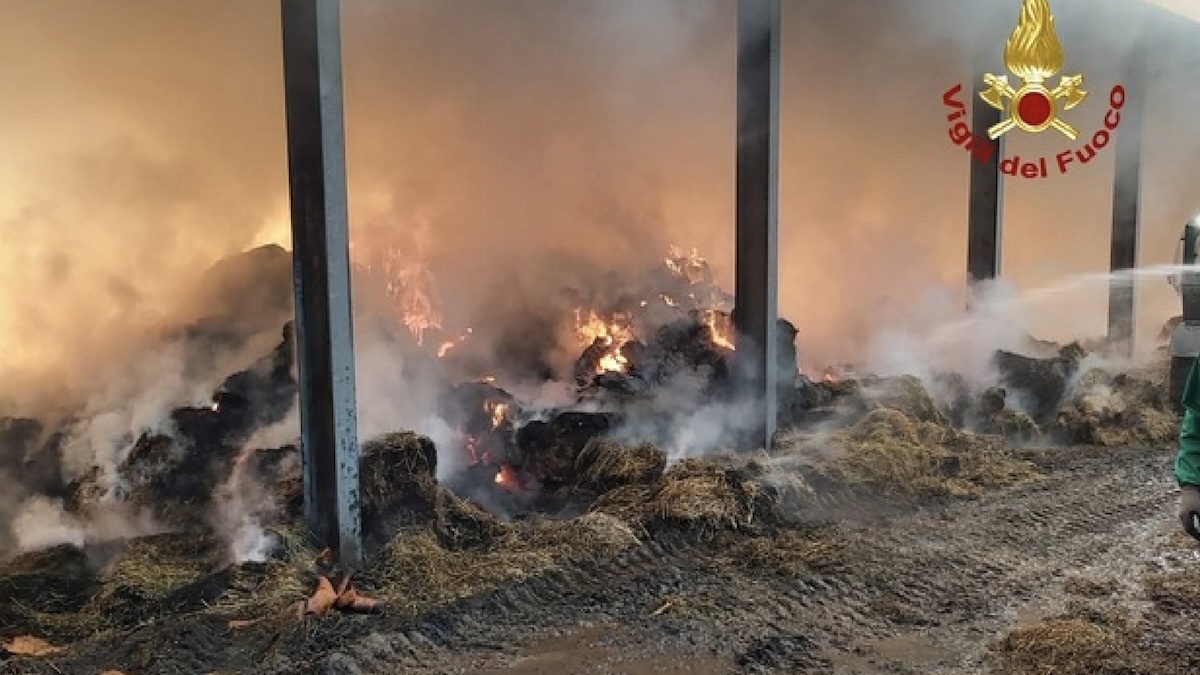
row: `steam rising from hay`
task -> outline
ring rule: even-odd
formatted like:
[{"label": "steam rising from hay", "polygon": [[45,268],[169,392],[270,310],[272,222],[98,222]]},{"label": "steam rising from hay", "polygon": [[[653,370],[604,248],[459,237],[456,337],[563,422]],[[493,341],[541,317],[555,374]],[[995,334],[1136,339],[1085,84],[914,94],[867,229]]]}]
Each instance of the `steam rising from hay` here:
[{"label": "steam rising from hay", "polygon": [[896,410],[881,408],[871,412],[854,426],[830,439],[830,443],[839,449],[829,468],[830,474],[842,480],[865,483],[884,493],[953,496],[959,497],[976,495],[984,488],[1008,485],[1036,478],[1039,474],[1029,463],[1013,458],[999,439],[962,432],[941,425],[913,419]]}]

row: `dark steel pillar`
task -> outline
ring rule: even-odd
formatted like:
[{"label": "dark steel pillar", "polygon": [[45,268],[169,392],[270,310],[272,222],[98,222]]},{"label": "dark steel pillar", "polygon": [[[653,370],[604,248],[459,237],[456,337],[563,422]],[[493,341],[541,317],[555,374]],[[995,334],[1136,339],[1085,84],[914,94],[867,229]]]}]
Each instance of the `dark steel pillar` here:
[{"label": "dark steel pillar", "polygon": [[349,262],[339,11],[339,0],[282,0],[282,17],[288,153],[300,401],[305,514],[310,527],[323,544],[336,549],[343,565],[354,566],[361,564],[359,456],[357,434]]},{"label": "dark steel pillar", "polygon": [[1001,238],[1003,214],[1003,182],[1000,165],[1004,150],[1004,135],[992,142],[988,137],[988,129],[1001,121],[1001,112],[981,100],[980,94],[987,89],[983,82],[983,76],[987,69],[980,65],[1000,60],[977,57],[971,102],[971,125],[975,143],[994,144],[994,152],[973,152],[968,155],[969,169],[969,195],[967,261],[968,282],[973,283],[998,278],[1001,265]]},{"label": "dark steel pillar", "polygon": [[1136,49],[1131,56],[1131,62],[1124,80],[1125,100],[1119,111],[1119,125],[1115,132],[1115,165],[1110,262],[1111,277],[1109,290],[1107,338],[1111,344],[1132,353],[1134,344],[1135,322],[1136,281],[1132,276],[1120,275],[1122,271],[1136,269],[1139,246],[1143,112],[1147,82],[1143,65],[1143,49]]},{"label": "dark steel pillar", "polygon": [[736,226],[736,266],[734,323],[738,334],[737,353],[742,375],[746,377],[754,396],[762,401],[761,418],[756,416],[752,446],[769,449],[776,428],[778,403],[776,386],[777,344],[777,253],[780,82],[779,63],[781,11],[780,0],[738,0]]}]

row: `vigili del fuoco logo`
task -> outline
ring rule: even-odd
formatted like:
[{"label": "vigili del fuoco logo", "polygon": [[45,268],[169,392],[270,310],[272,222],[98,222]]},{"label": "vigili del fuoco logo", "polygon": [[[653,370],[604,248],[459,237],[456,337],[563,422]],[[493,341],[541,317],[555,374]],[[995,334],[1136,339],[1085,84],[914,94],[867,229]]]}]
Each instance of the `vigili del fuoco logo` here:
[{"label": "vigili del fuoco logo", "polygon": [[[1051,86],[1051,81],[1064,67],[1064,52],[1055,30],[1055,19],[1050,10],[1048,0],[1023,0],[1017,24],[1007,41],[1003,55],[1005,67],[1020,82],[1012,83],[1007,75],[984,74],[982,83],[989,88],[979,94],[982,102],[1002,112],[1002,120],[987,130],[987,139],[972,133],[962,95],[965,87],[957,83],[943,94],[943,103],[948,110],[949,138],[956,145],[968,151],[975,160],[984,163],[991,162],[997,150],[996,139],[1015,130],[1036,134],[1051,130],[1057,131],[1069,141],[1077,141],[1080,133],[1061,113],[1072,111],[1089,97],[1083,88],[1083,74],[1060,75],[1058,84]],[[1126,93],[1123,85],[1117,84],[1109,92],[1108,107],[1102,126],[1083,144],[1048,157],[1025,158],[1015,155],[1000,160],[1000,172],[1012,177],[1039,178],[1064,174],[1093,160],[1109,143],[1120,122],[1120,110],[1125,103]]]}]

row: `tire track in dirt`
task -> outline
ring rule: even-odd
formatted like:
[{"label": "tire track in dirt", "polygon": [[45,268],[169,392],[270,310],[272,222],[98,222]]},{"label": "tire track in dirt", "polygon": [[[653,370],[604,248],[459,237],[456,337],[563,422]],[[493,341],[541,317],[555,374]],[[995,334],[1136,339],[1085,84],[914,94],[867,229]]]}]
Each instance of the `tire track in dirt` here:
[{"label": "tire track in dirt", "polygon": [[[844,658],[857,658],[849,672],[907,672],[903,663],[871,651],[881,642],[903,634],[920,640],[932,661],[921,666],[920,672],[979,672],[986,660],[988,642],[1012,625],[1022,608],[1059,602],[1066,573],[1106,556],[1111,570],[1129,569],[1149,552],[1120,535],[1160,519],[1173,497],[1163,451],[1085,451],[1073,460],[1058,457],[1049,477],[1037,483],[992,493],[978,500],[896,514],[844,526],[854,562],[842,571],[783,578],[751,578],[720,563],[721,551],[684,540],[653,540],[606,561],[560,568],[482,596],[450,605],[417,623],[399,624],[386,633],[345,635],[350,648],[322,659],[316,673],[464,672],[510,659],[526,644],[586,622],[624,624],[620,637],[634,650],[649,648],[638,634],[704,651],[743,672],[792,672],[801,662],[809,673],[848,667]],[[698,616],[651,616],[653,606],[674,595],[687,595],[708,602]],[[823,502],[845,512],[847,501],[832,495]],[[898,618],[888,607],[905,610]],[[813,656],[816,644],[824,656]]]},{"label": "tire track in dirt", "polygon": [[[727,665],[730,671],[751,673],[822,672],[887,673],[984,673],[989,642],[1003,635],[1031,608],[1053,608],[1065,599],[1062,583],[1073,572],[1128,581],[1154,555],[1155,529],[1168,520],[1174,496],[1168,447],[1150,450],[1063,449],[1033,456],[1049,473],[1043,481],[987,493],[981,499],[932,505],[886,504],[851,490],[823,492],[803,521],[838,520],[837,535],[846,546],[848,562],[835,570],[784,575],[748,572],[729,561],[738,551],[676,537],[655,538],[612,558],[556,568],[480,596],[462,600],[413,621],[394,616],[334,618],[309,625],[312,640],[283,640],[287,648],[262,644],[257,659],[267,673],[463,673],[503,667],[528,648],[588,626],[607,626],[604,641],[623,656],[659,654],[676,660],[686,655]],[[198,623],[178,637],[191,642],[190,655],[174,650],[139,660],[153,665],[147,673],[212,672],[213,655],[229,649],[218,626],[206,627]],[[143,650],[134,631],[118,649]],[[593,672],[628,672],[611,663]],[[681,610],[660,611],[674,600]]]},{"label": "tire track in dirt", "polygon": [[[1013,626],[1023,612],[1061,606],[1064,599],[1063,581],[1074,571],[1105,572],[1115,577],[1127,576],[1152,555],[1149,538],[1142,535],[1169,522],[1174,493],[1166,450],[1135,453],[1112,449],[1099,462],[1085,455],[1077,465],[1058,468],[1040,484],[1000,493],[972,505],[956,505],[936,519],[925,516],[909,519],[882,539],[876,551],[887,551],[895,567],[910,570],[891,579],[893,590],[914,604],[940,601],[945,614],[937,629],[912,631],[943,652],[957,651],[959,657],[925,667],[923,672],[982,672],[987,656],[987,643]],[[856,570],[861,573],[881,564],[879,555]]]}]

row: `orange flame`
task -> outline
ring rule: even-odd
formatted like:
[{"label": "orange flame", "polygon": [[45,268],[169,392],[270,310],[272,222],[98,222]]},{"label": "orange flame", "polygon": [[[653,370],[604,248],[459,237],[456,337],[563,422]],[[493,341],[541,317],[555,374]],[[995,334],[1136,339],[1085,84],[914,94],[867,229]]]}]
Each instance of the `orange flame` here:
[{"label": "orange flame", "polygon": [[456,347],[464,342],[470,337],[473,332],[472,328],[468,327],[465,332],[456,339],[443,342],[439,347],[437,353],[438,358],[443,358]]},{"label": "orange flame", "polygon": [[442,328],[443,318],[437,307],[435,290],[436,279],[427,264],[429,223],[419,216],[414,219],[413,227],[403,230],[403,241],[397,241],[394,227],[387,229],[388,234],[370,238],[373,245],[368,248],[360,248],[351,244],[351,257],[357,274],[365,278],[370,286],[381,290],[385,300],[393,309],[397,318],[413,335],[419,345],[423,345],[427,330]]},{"label": "orange flame", "polygon": [[494,481],[497,486],[509,492],[514,492],[520,489],[520,482],[518,476],[511,466],[507,464],[501,464],[498,469]]},{"label": "orange flame", "polygon": [[694,248],[688,253],[684,254],[681,249],[676,246],[672,245],[664,261],[669,270],[676,275],[685,279],[693,285],[707,280],[709,272],[707,261],[699,255],[698,250]]},{"label": "orange flame", "polygon": [[508,404],[504,403],[494,403],[490,402],[485,405],[485,409],[491,414],[492,430],[498,429],[504,421],[508,410]]},{"label": "orange flame", "polygon": [[731,322],[727,316],[714,310],[706,310],[703,315],[703,321],[710,329],[714,343],[723,348],[730,350],[736,349],[733,339],[733,331]]},{"label": "orange flame", "polygon": [[635,338],[631,325],[632,317],[625,313],[614,313],[608,321],[600,317],[595,310],[590,310],[586,313],[578,307],[575,311],[575,334],[582,348],[587,348],[599,340],[608,349],[601,357],[597,366],[596,373],[613,372],[624,372],[628,366],[628,360],[621,352],[621,346]]}]

